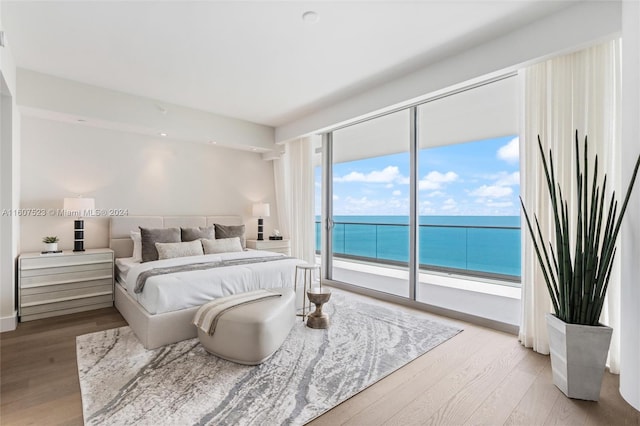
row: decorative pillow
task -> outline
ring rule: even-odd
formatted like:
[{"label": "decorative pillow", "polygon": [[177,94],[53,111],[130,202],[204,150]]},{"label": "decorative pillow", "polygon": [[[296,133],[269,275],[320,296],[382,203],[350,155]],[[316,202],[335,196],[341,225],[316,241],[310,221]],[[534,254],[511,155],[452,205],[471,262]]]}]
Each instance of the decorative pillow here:
[{"label": "decorative pillow", "polygon": [[244,249],[246,248],[245,229],[245,225],[234,226],[228,225],[223,225],[215,224],[215,233],[216,239],[224,239],[228,238],[239,237],[242,248]]},{"label": "decorative pillow", "polygon": [[242,252],[243,250],[239,237],[232,237],[234,238],[216,239],[202,239],[201,242],[204,249],[204,254],[211,254],[231,252]]},{"label": "decorative pillow", "polygon": [[206,227],[181,228],[181,236],[182,242],[186,242],[201,239],[215,239],[215,230],[213,224],[212,226]]},{"label": "decorative pillow", "polygon": [[158,253],[159,260],[180,257],[203,255],[203,247],[199,239],[194,241],[174,243],[162,243],[158,242],[154,244]]},{"label": "decorative pillow", "polygon": [[134,261],[140,262],[142,258],[142,250],[141,235],[140,231],[130,231],[130,237],[133,241],[133,252],[132,257]]},{"label": "decorative pillow", "polygon": [[155,245],[156,242],[165,243],[176,243],[181,242],[180,228],[144,228],[140,227],[142,251],[142,262],[145,262],[158,260],[158,252]]}]

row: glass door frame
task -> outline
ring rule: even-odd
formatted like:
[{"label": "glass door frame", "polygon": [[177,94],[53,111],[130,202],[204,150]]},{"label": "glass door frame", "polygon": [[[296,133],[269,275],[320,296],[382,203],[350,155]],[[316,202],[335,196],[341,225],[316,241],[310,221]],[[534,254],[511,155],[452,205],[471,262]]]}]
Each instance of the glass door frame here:
[{"label": "glass door frame", "polygon": [[[409,197],[410,201],[409,212],[409,257],[408,261],[409,285],[409,300],[416,301],[416,288],[418,283],[419,265],[418,229],[419,224],[418,209],[418,160],[419,156],[418,135],[418,117],[417,104],[408,108],[401,108],[409,110],[409,123],[410,127],[409,138],[410,168]],[[333,216],[333,134],[333,130],[322,134],[322,172],[321,245],[321,261],[323,277],[328,280],[333,280],[333,231],[334,227]],[[396,112],[397,110],[370,118],[371,119]]]}]

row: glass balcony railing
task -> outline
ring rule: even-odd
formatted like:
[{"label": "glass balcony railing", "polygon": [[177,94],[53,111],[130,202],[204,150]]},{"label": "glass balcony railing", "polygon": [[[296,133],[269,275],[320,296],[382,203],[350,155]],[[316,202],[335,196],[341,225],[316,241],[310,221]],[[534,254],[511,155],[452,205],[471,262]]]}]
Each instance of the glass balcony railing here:
[{"label": "glass balcony railing", "polygon": [[[520,227],[512,226],[419,225],[419,257],[420,269],[498,279],[515,283],[520,283]],[[334,222],[333,233],[333,257],[404,266],[408,265],[409,251],[409,225],[405,224]],[[316,221],[316,252],[320,252],[320,222]]]}]

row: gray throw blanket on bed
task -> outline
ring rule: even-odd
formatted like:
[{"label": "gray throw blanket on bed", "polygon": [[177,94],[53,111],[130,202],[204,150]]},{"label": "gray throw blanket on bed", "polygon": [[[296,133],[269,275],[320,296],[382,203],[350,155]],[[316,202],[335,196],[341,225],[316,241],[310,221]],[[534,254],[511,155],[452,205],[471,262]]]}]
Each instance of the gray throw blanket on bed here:
[{"label": "gray throw blanket on bed", "polygon": [[280,260],[293,259],[292,257],[282,256],[271,256],[269,257],[258,257],[227,260],[197,263],[150,269],[139,274],[136,280],[136,285],[134,289],[134,293],[141,293],[148,278],[155,276],[181,272],[185,272],[205,270],[224,267],[249,264],[262,263]]}]

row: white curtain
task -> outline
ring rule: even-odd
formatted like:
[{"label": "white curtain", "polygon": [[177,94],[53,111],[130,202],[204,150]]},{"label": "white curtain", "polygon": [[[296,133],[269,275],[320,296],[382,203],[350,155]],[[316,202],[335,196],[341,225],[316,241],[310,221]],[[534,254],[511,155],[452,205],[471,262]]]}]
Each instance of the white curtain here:
[{"label": "white curtain", "polygon": [[313,264],[315,257],[315,241],[314,196],[315,192],[313,164],[312,160],[314,141],[317,136],[311,136],[298,139],[285,144],[285,151],[281,158],[274,161],[274,175],[276,194],[276,199],[280,230],[283,236],[291,240],[291,255]]},{"label": "white curtain", "polygon": [[[596,152],[599,159],[599,174],[607,172],[609,191],[616,189],[616,194],[620,194],[618,170],[620,137],[620,40],[615,40],[571,54],[559,57],[528,67],[520,72],[521,86],[524,104],[520,139],[521,195],[530,214],[537,213],[543,234],[549,242],[554,234],[548,192],[536,138],[540,135],[545,152],[552,150],[558,180],[565,192],[570,212],[575,204],[575,160],[574,145],[575,131],[578,130],[581,148],[586,134],[588,136],[591,166]],[[544,315],[553,309],[524,218],[522,222],[523,245],[522,250],[522,316],[519,338],[522,344],[544,354],[549,354],[548,340]],[[619,313],[620,297],[619,269],[617,259],[609,286],[608,300],[601,321],[614,329],[608,364],[612,372],[619,372]]]}]

